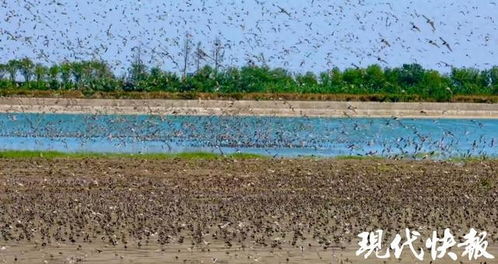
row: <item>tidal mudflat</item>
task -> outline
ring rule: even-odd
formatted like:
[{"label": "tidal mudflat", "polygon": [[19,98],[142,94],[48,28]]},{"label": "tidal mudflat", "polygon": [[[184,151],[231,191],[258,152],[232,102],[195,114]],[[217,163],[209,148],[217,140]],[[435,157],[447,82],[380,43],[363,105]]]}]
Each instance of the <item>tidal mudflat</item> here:
[{"label": "tidal mudflat", "polygon": [[[385,261],[371,257],[366,261],[354,254],[358,247],[358,233],[380,228],[386,231],[386,240],[406,228],[417,230],[427,237],[434,230],[441,231],[449,227],[458,239],[471,228],[488,232],[489,252],[498,257],[498,207],[498,160],[449,162],[441,161],[400,161],[377,159],[344,160],[336,159],[153,159],[119,158],[32,158],[0,159],[0,262],[7,263],[109,263],[332,263],[381,263]],[[398,259],[390,258],[386,263],[399,263]],[[431,261],[430,253],[426,252],[425,263]],[[466,257],[459,257],[459,261],[470,263]],[[484,261],[495,264],[497,259]],[[410,260],[410,254],[401,258]],[[448,257],[442,262],[451,262]]]}]

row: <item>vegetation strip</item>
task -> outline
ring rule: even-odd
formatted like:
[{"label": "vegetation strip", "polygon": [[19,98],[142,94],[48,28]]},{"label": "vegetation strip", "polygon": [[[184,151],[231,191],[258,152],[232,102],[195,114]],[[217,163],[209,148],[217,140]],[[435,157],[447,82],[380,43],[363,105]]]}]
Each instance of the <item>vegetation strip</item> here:
[{"label": "vegetation strip", "polygon": [[468,68],[453,68],[449,74],[444,74],[434,70],[424,69],[420,64],[405,64],[400,67],[390,68],[383,68],[378,65],[372,65],[365,68],[350,68],[343,70],[336,68],[317,74],[313,73],[293,73],[281,68],[272,68],[250,65],[239,68],[231,67],[221,70],[206,66],[193,73],[181,75],[154,67],[150,68],[140,62],[132,63],[127,73],[117,76],[105,61],[83,61],[65,62],[49,66],[34,62],[28,58],[19,60],[12,60],[0,65],[0,95],[53,96],[60,94],[71,97],[96,97],[103,96],[107,98],[182,98],[191,99],[203,97],[216,98],[255,99],[274,99],[276,94],[292,99],[335,100],[388,101],[444,101],[497,102],[498,90],[498,66],[483,70]]},{"label": "vegetation strip", "polygon": [[[149,160],[164,159],[183,159],[187,160],[191,159],[210,160],[214,160],[227,158],[232,159],[267,159],[271,158],[270,156],[250,153],[236,153],[223,155],[214,153],[204,152],[192,152],[170,153],[149,153],[143,154],[121,153],[104,153],[82,152],[74,152],[40,151],[0,150],[0,159],[30,159],[34,158],[49,159],[57,159],[61,158],[76,159],[91,159],[102,158],[107,159],[118,158],[141,159]],[[285,158],[288,159],[318,159],[353,160],[388,160],[389,158],[378,156],[349,156],[328,157],[309,156],[293,158]],[[480,161],[491,160],[495,160],[497,158],[481,156],[476,156],[474,157],[454,157],[446,160],[452,162]],[[398,159],[414,159],[408,156],[406,157],[399,156]],[[429,158],[438,158],[430,156]]]},{"label": "vegetation strip", "polygon": [[224,155],[206,152],[193,152],[171,153],[149,153],[143,154],[121,153],[103,153],[81,152],[71,153],[73,152],[43,151],[27,151],[5,150],[0,152],[0,158],[12,158],[16,159],[33,158],[44,158],[48,159],[61,158],[126,158],[149,159],[207,159],[209,160],[214,159],[228,158],[239,159],[266,158],[266,156],[262,155],[247,153],[236,153]]}]

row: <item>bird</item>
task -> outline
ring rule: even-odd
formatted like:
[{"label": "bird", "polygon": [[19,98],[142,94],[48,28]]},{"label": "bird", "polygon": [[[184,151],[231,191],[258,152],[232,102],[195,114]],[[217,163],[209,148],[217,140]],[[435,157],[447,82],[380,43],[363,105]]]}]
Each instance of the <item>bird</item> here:
[{"label": "bird", "polygon": [[278,9],[279,9],[280,13],[286,14],[287,16],[291,17],[291,14],[285,9],[280,6],[277,5]]},{"label": "bird", "polygon": [[436,31],[435,24],[434,26],[434,21],[430,19],[424,15],[423,16],[426,20],[426,21],[431,27],[433,32]]},{"label": "bird", "polygon": [[441,42],[442,40],[442,45],[446,46],[451,53],[453,51],[448,43],[449,42],[447,42],[442,38],[440,37]]},{"label": "bird", "polygon": [[410,22],[412,26],[411,30],[412,29],[413,30],[417,30],[415,31],[421,32],[420,28],[417,26],[412,22]]}]

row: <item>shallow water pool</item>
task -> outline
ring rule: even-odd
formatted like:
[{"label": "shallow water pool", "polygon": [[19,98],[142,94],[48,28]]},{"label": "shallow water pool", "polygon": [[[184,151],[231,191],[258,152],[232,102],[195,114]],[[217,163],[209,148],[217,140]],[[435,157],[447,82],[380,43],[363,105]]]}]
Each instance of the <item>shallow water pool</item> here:
[{"label": "shallow water pool", "polygon": [[498,120],[442,119],[345,118],[269,117],[201,116],[105,115],[62,114],[0,114],[0,150],[50,150],[70,152],[165,153],[204,151],[227,154],[237,152],[252,153],[276,156],[343,156],[347,155],[360,156],[381,156],[390,157],[399,156],[417,158],[429,157],[434,158],[477,156],[498,157]]}]

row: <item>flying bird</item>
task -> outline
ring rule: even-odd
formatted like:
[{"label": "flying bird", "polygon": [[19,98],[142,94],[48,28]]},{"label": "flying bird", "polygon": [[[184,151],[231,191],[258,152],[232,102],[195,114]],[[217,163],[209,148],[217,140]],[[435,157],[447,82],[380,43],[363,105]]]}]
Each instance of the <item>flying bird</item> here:
[{"label": "flying bird", "polygon": [[434,23],[434,21],[433,21],[424,15],[422,15],[426,20],[426,21],[432,28],[433,33],[436,29]]},{"label": "flying bird", "polygon": [[279,7],[280,13],[283,13],[290,17],[291,17],[291,14],[285,9],[280,6],[277,5],[278,9]]},{"label": "flying bird", "polygon": [[446,41],[441,37],[439,37],[442,42],[442,45],[446,46],[448,49],[448,50],[452,52],[453,51],[451,47],[450,46],[447,41]]}]

